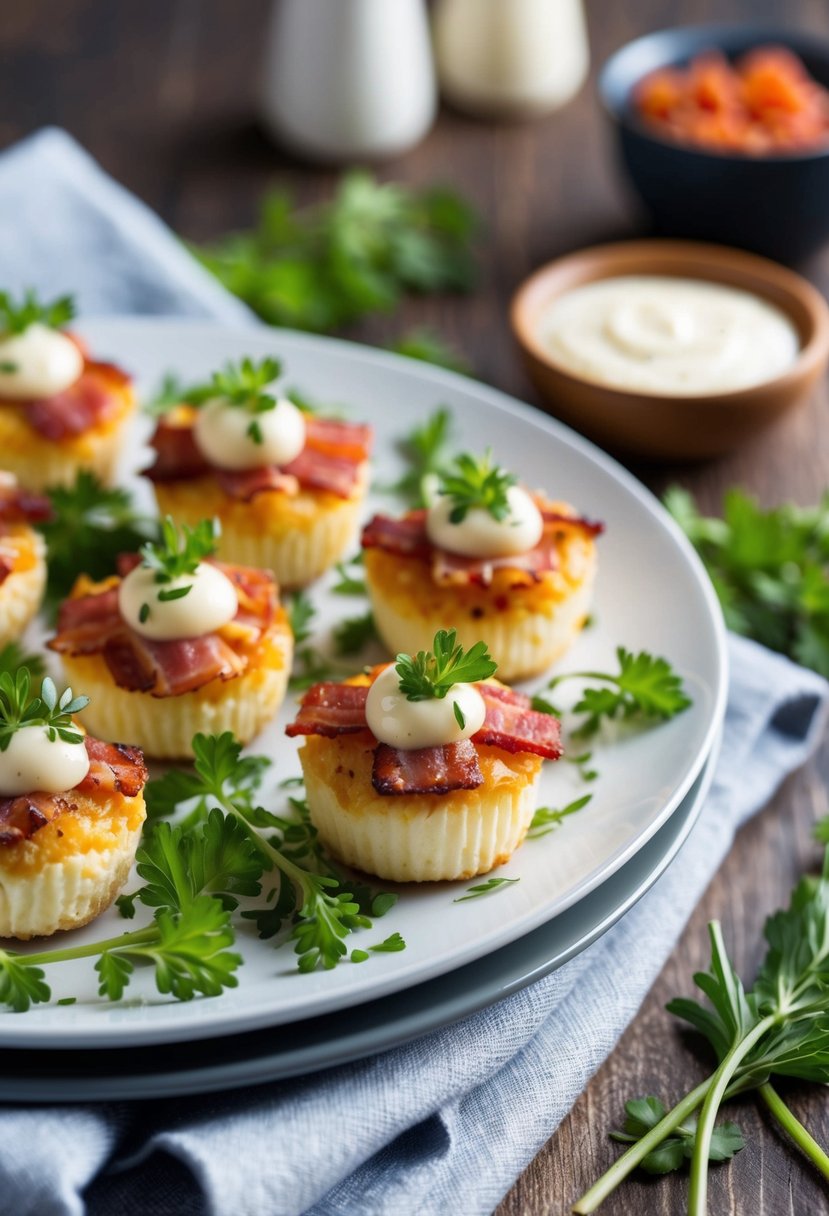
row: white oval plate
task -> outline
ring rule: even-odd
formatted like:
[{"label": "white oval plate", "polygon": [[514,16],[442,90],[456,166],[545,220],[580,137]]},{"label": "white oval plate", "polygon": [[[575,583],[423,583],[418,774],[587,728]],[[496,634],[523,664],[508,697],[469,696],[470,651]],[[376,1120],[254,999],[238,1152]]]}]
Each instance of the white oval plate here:
[{"label": "white oval plate", "polygon": [[[680,804],[709,754],[724,713],[726,690],[725,633],[715,594],[693,550],[653,496],[609,457],[551,418],[473,380],[379,351],[335,340],[263,328],[231,329],[210,323],[144,318],[88,321],[79,326],[98,358],[111,358],[137,375],[139,393],[152,394],[164,374],[173,368],[186,383],[203,379],[226,359],[275,355],[284,361],[285,383],[376,427],[375,483],[391,483],[402,469],[394,444],[441,403],[453,410],[458,448],[479,451],[488,446],[526,481],[572,503],[587,516],[605,520],[593,626],[586,630],[556,670],[614,669],[616,645],[666,656],[683,676],[694,705],[675,719],[644,731],[604,735],[593,751],[599,778],[586,787],[572,764],[545,765],[538,804],[561,806],[589,790],[591,803],[545,838],[525,843],[497,875],[521,881],[483,898],[454,905],[469,883],[401,887],[399,904],[371,929],[349,939],[349,946],[367,946],[398,930],[408,945],[402,953],[373,955],[368,962],[300,976],[290,945],[277,949],[242,930],[237,939],[246,964],[239,971],[239,987],[218,997],[177,1004],[159,996],[149,973],[137,973],[122,1004],[99,1001],[91,961],[51,966],[48,976],[54,998],[77,997],[75,1005],[35,1007],[24,1015],[0,1013],[0,1041],[2,1045],[72,1047],[141,1045],[230,1034],[295,1021],[374,999],[446,973],[516,940],[576,903],[614,873],[644,845]],[[273,757],[270,806],[280,810],[286,794],[275,792],[276,781],[299,773],[295,744],[282,733],[296,706],[290,697],[280,716],[249,749]],[[313,590],[322,634],[340,617],[366,611],[363,601],[328,595],[325,580]],[[112,910],[86,929],[60,938],[61,944],[90,942],[124,930],[126,923]],[[127,454],[123,482],[135,486],[149,424],[141,418]],[[375,495],[365,511],[400,509],[392,499]]]}]

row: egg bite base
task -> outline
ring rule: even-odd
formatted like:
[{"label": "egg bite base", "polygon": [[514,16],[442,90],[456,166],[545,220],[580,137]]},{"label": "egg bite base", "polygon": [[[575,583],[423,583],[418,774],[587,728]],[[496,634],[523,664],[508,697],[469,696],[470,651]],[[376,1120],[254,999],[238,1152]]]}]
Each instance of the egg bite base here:
[{"label": "egg bite base", "polygon": [[0,937],[26,940],[84,926],[109,907],[129,877],[146,815],[143,793],[129,798],[114,791],[102,804],[89,796],[70,791],[71,808],[56,816],[26,840],[0,847]]},{"label": "egg bite base", "polygon": [[120,382],[112,384],[110,390],[119,403],[110,417],[78,435],[59,440],[48,440],[29,424],[18,406],[0,403],[0,450],[3,468],[14,474],[22,486],[37,491],[56,485],[72,486],[81,468],[90,471],[106,484],[113,483],[125,435],[126,425],[135,408],[135,399],[132,386]]},{"label": "egg bite base", "polygon": [[275,619],[248,657],[248,668],[240,675],[227,681],[217,678],[198,689],[173,696],[157,697],[148,692],[125,690],[115,685],[102,655],[61,655],[68,684],[84,690],[91,704],[78,716],[90,733],[105,740],[130,739],[148,755],[160,759],[192,759],[192,741],[194,734],[232,732],[241,743],[248,743],[277,712],[285,696],[293,655],[293,640],[285,611],[279,608]]},{"label": "egg bite base", "polygon": [[12,570],[0,584],[0,647],[20,637],[39,609],[43,596],[47,579],[46,546],[41,534],[24,524],[9,525],[0,539],[0,555],[8,558],[12,565]]},{"label": "egg bite base", "polygon": [[419,558],[398,556],[377,548],[364,549],[364,565],[367,588],[378,633],[391,653],[429,650],[438,629],[455,628],[459,643],[467,648],[484,639],[498,668],[498,678],[508,683],[542,673],[568,649],[584,625],[591,608],[597,563],[594,538],[575,529],[564,534],[559,551],[560,568],[542,574],[537,581],[514,587],[515,573],[505,569],[495,569],[491,585],[439,584],[433,579],[430,561]]},{"label": "egg bite base", "polygon": [[294,496],[279,490],[264,490],[247,501],[231,498],[210,475],[180,482],[157,482],[154,487],[160,514],[172,516],[177,523],[193,526],[206,517],[217,517],[222,525],[217,554],[221,561],[271,570],[280,586],[288,587],[301,586],[317,578],[344,556],[353,544],[368,480],[368,463],[362,466],[357,488],[348,499],[323,490],[301,489]]},{"label": "egg bite base", "polygon": [[536,788],[542,765],[542,758],[529,754],[512,754],[495,747],[481,746],[477,749],[484,782],[476,789],[441,794],[377,795],[371,783],[374,740],[363,734],[326,738],[308,735],[299,751],[311,820],[326,848],[340,861],[388,881],[411,882],[464,880],[485,873],[508,860],[527,832],[536,806]]}]

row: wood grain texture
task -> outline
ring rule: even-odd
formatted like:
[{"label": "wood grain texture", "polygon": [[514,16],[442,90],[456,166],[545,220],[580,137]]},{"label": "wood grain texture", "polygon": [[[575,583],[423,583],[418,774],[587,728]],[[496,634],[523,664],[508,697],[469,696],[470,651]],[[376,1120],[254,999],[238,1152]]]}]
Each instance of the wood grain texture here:
[{"label": "wood grain texture", "polygon": [[[337,174],[303,165],[273,148],[255,124],[261,50],[269,4],[263,0],[26,0],[0,0],[0,147],[48,122],[67,127],[112,174],[156,209],[183,236],[202,241],[252,221],[262,190],[275,184],[292,189],[299,201],[312,202],[329,194]],[[642,218],[612,162],[609,136],[591,81],[561,113],[533,123],[477,123],[447,109],[420,148],[380,169],[381,177],[417,183],[447,182],[475,200],[483,217],[480,288],[470,297],[412,300],[392,317],[372,318],[347,336],[382,344],[414,326],[430,325],[454,344],[481,378],[528,400],[535,399],[519,365],[505,319],[510,296],[525,275],[543,261],[578,246],[643,231]],[[498,1216],[545,1216],[562,1212],[616,1155],[606,1131],[619,1122],[625,1098],[654,1091],[668,1101],[697,1083],[706,1062],[688,1048],[662,1006],[672,995],[691,993],[693,971],[707,962],[706,921],[719,917],[738,969],[749,977],[760,956],[762,920],[787,897],[795,878],[818,857],[809,835],[814,818],[825,812],[829,757],[791,779],[767,809],[743,830],[635,1021],[567,1118],[498,1209]],[[694,490],[704,508],[716,511],[724,488],[737,482],[769,504],[787,497],[812,502],[829,481],[829,429],[825,384],[808,406],[727,459],[693,469],[634,468],[654,490],[676,480]],[[776,1216],[827,1211],[826,1192],[751,1101],[745,1101],[736,1114],[750,1142],[732,1165],[711,1172],[711,1212],[733,1216]],[[636,5],[587,0],[594,65],[638,33],[681,22],[746,18],[828,32],[825,0],[788,0],[783,17],[778,0],[732,0],[725,12],[719,0],[637,0]],[[601,1210],[609,1215],[682,1212],[686,1180],[673,1178],[630,1183]],[[794,1087],[790,1100],[818,1138],[829,1143],[829,1103]],[[802,269],[825,291],[829,290],[829,249]]]}]

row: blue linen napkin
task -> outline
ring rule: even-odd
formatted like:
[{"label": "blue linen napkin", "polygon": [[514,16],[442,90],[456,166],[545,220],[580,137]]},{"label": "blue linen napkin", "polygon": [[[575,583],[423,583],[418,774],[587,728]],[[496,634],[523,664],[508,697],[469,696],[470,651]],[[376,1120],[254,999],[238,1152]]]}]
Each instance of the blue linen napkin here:
[{"label": "blue linen napkin", "polygon": [[[0,1109],[0,1215],[73,1216],[117,1213],[121,1216],[284,1216],[302,1213],[324,1216],[482,1215],[490,1212],[559,1123],[636,1012],[741,824],[767,802],[785,776],[804,763],[825,733],[829,685],[819,677],[744,639],[730,637],[731,683],[723,743],[711,792],[676,866],[603,938],[562,968],[529,988],[453,1026],[374,1058],[315,1075],[246,1091],[163,1103]],[[44,292],[77,291],[83,311],[158,312],[213,316],[233,324],[251,319],[246,309],[205,276],[155,216],[110,180],[67,135],[50,129],[0,156],[0,263],[3,286],[35,285]],[[48,208],[30,207],[33,194],[48,197]]]}]

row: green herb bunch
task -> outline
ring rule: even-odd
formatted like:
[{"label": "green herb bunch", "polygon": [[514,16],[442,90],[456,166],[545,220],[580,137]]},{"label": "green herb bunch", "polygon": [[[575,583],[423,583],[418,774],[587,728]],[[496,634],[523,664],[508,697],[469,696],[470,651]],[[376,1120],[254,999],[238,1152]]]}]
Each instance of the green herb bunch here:
[{"label": "green herb bunch", "polygon": [[[707,1209],[707,1175],[709,1159],[723,1159],[732,1153],[717,1154],[715,1121],[722,1103],[729,1098],[756,1089],[771,1114],[824,1176],[829,1179],[829,1158],[790,1111],[771,1084],[773,1077],[795,1078],[823,1085],[829,1084],[829,849],[825,851],[821,877],[802,879],[793,892],[789,907],[770,916],[764,929],[768,950],[750,991],[746,992],[727,954],[718,922],[710,924],[711,968],[693,978],[707,1000],[705,1004],[685,997],[672,1000],[667,1008],[704,1036],[718,1060],[717,1070],[669,1111],[653,1108],[626,1137],[635,1141],[610,1169],[574,1206],[575,1213],[592,1213],[634,1168],[645,1163],[662,1145],[683,1138],[689,1116],[699,1109],[699,1119],[693,1130],[688,1207],[689,1216],[703,1216]],[[687,1155],[672,1145],[677,1165]],[[733,1131],[729,1138],[732,1150],[740,1147]]]},{"label": "green herb bunch", "polygon": [[829,493],[814,507],[804,508],[788,503],[766,511],[740,489],[731,489],[723,500],[723,519],[700,516],[691,494],[675,486],[665,494],[665,505],[689,537],[706,566],[723,609],[728,627],[829,677]]},{"label": "green herb bunch", "polygon": [[20,334],[33,324],[39,323],[48,327],[58,329],[68,323],[75,315],[74,299],[69,295],[60,297],[48,303],[41,303],[33,289],[26,290],[19,301],[15,301],[8,292],[0,292],[0,335],[5,336]]},{"label": "green herb bunch", "polygon": [[495,673],[498,665],[491,659],[485,642],[478,642],[467,651],[457,642],[456,630],[440,630],[435,635],[431,652],[421,651],[415,655],[397,654],[395,662],[395,670],[399,678],[400,691],[411,701],[417,701],[444,698],[453,686],[460,683],[472,683],[487,679]]},{"label": "green herb bunch", "polygon": [[515,475],[494,464],[491,450],[487,449],[483,456],[477,458],[467,453],[458,456],[448,470],[439,477],[438,493],[442,496],[449,498],[452,504],[449,519],[452,524],[460,524],[472,508],[487,511],[497,522],[502,522],[508,518],[510,512],[508,490],[518,483]]},{"label": "green herb bunch", "polygon": [[469,290],[475,275],[470,243],[477,223],[471,210],[459,197],[446,190],[413,191],[401,185],[377,183],[369,174],[357,170],[344,176],[331,202],[297,211],[288,193],[274,191],[265,198],[256,227],[193,251],[226,287],[248,303],[264,319],[272,324],[323,332],[346,325],[373,311],[391,311],[406,293],[431,293]]},{"label": "green herb bunch", "polygon": [[42,726],[46,728],[49,740],[54,741],[58,738],[70,743],[81,743],[84,737],[73,724],[72,715],[79,712],[89,704],[89,698],[85,696],[74,697],[71,688],[66,688],[59,698],[54,681],[49,676],[43,677],[39,696],[32,693],[30,672],[25,666],[13,674],[7,671],[0,672],[0,751],[6,751],[14,734],[22,728],[29,726]]}]

